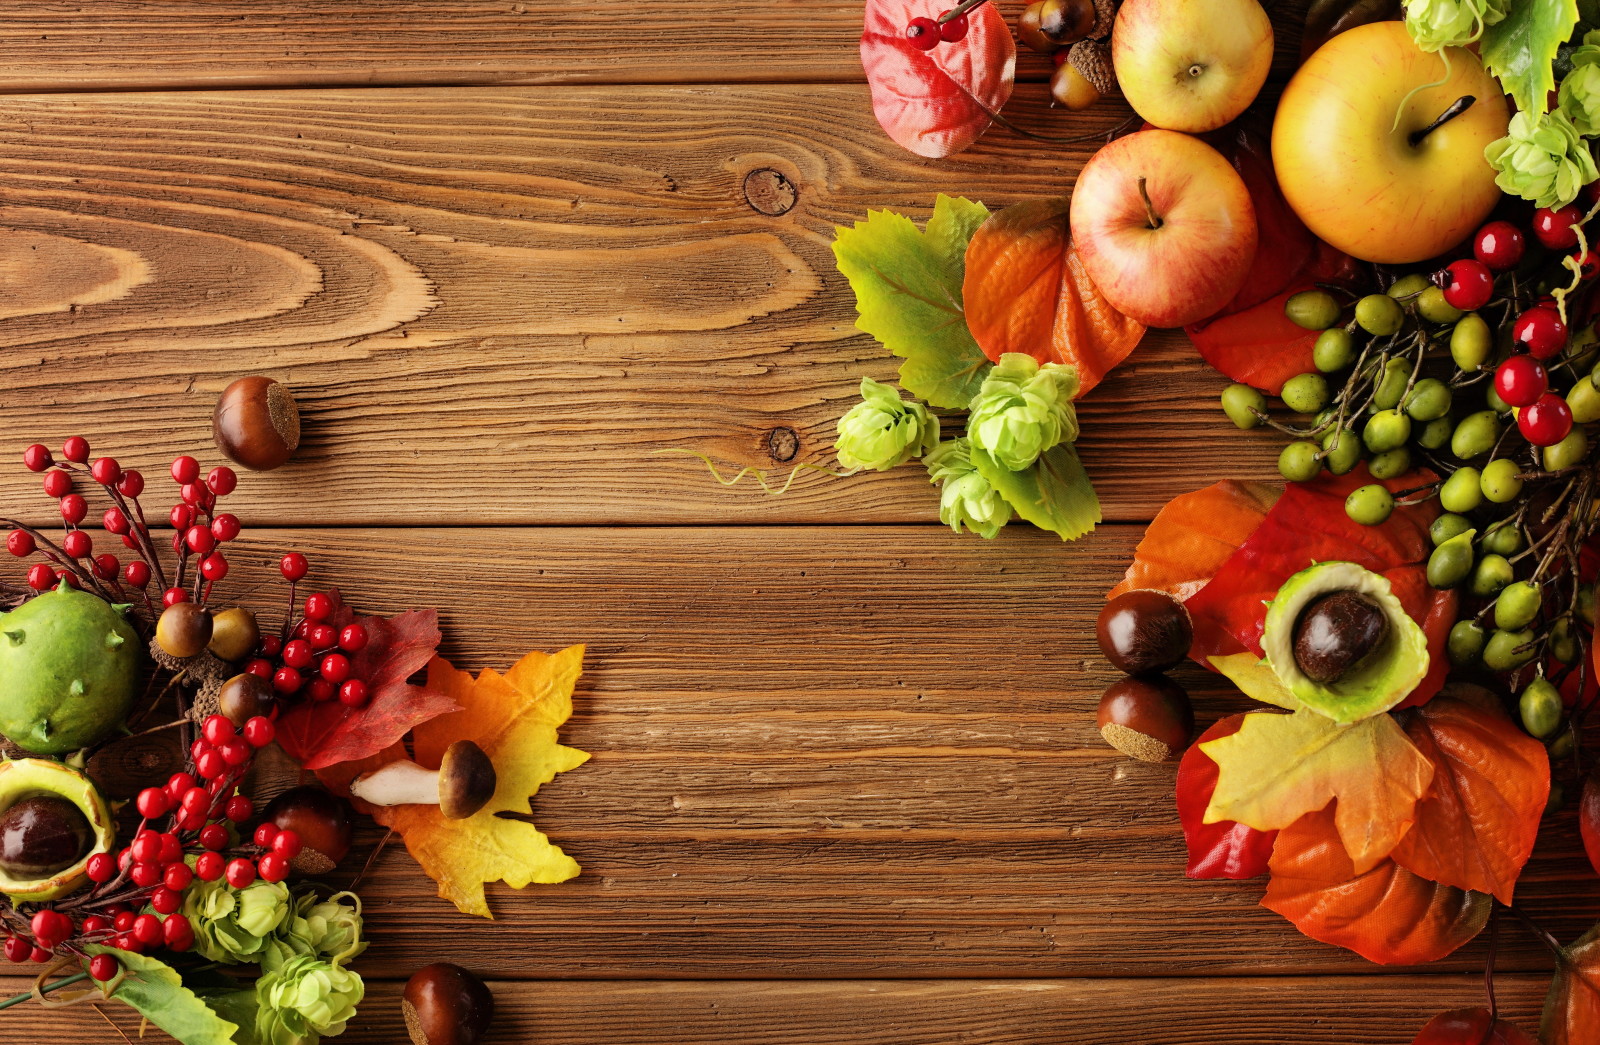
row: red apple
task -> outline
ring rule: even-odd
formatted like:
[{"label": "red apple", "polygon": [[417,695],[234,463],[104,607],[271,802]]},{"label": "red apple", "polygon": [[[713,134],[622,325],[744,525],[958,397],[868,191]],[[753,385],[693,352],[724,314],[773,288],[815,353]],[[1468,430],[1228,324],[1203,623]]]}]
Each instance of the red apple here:
[{"label": "red apple", "polygon": [[1150,327],[1180,327],[1215,314],[1239,292],[1252,264],[1259,236],[1252,202],[1242,178],[1219,152],[1193,136],[1165,130],[1145,130],[1119,139],[1101,149],[1082,170],[1073,194],[1070,215],[1073,238],[1086,271],[1108,301],[1124,314]]}]

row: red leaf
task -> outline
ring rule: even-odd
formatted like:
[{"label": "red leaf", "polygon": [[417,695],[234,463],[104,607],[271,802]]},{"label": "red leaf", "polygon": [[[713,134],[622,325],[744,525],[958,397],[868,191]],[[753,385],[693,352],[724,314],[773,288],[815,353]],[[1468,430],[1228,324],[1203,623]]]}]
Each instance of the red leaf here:
[{"label": "red leaf", "polygon": [[1207,138],[1233,165],[1245,183],[1255,210],[1259,233],[1256,254],[1243,288],[1223,313],[1233,314],[1250,308],[1279,294],[1301,277],[1315,257],[1319,242],[1300,220],[1279,190],[1270,150],[1270,129],[1258,130],[1248,118],[1231,125],[1226,134],[1221,132]]},{"label": "red leaf", "polygon": [[286,752],[309,771],[375,755],[398,741],[416,725],[460,708],[449,696],[409,684],[405,680],[428,664],[440,641],[436,610],[408,611],[393,618],[369,617],[352,618],[366,627],[369,637],[367,645],[352,657],[351,677],[366,681],[370,695],[366,706],[353,709],[338,701],[301,701],[278,719],[277,739]]},{"label": "red leaf", "polygon": [[1543,744],[1514,725],[1488,695],[1481,703],[1446,692],[1415,713],[1405,728],[1415,747],[1437,768],[1429,793],[1416,806],[1416,821],[1391,854],[1397,864],[1425,878],[1460,888],[1489,893],[1509,906],[1518,876],[1531,854],[1550,790],[1549,760]]},{"label": "red leaf", "polygon": [[1006,352],[1026,353],[1042,362],[1068,363],[1077,368],[1082,397],[1132,352],[1144,333],[1145,327],[1114,309],[1089,279],[1072,244],[1068,220],[1069,200],[1063,198],[1025,202],[1005,208],[987,219],[967,247],[963,302],[968,328],[988,358],[996,361]]},{"label": "red leaf", "polygon": [[1204,816],[1217,784],[1219,773],[1216,763],[1201,750],[1201,744],[1238,732],[1246,716],[1239,714],[1222,719],[1209,728],[1186,751],[1179,765],[1176,783],[1177,806],[1189,856],[1186,874],[1191,879],[1246,879],[1266,874],[1277,832],[1263,832],[1232,821],[1204,824]]},{"label": "red leaf", "polygon": [[1413,1040],[1412,1045],[1539,1045],[1533,1038],[1509,1022],[1496,1019],[1488,1009],[1480,1008],[1451,1010],[1440,1014],[1428,1022]]},{"label": "red leaf", "polygon": [[941,158],[961,151],[982,135],[1012,93],[1016,52],[1011,30],[993,3],[968,12],[969,31],[962,41],[940,45],[928,51],[918,50],[905,36],[905,28],[914,17],[936,17],[940,10],[920,0],[867,0],[859,52],[870,86],[874,112],[887,134],[904,148],[924,157]]},{"label": "red leaf", "polygon": [[[1204,587],[1185,602],[1195,621],[1195,640],[1190,655],[1204,666],[1208,657],[1239,652],[1239,645],[1260,656],[1266,605],[1286,579],[1315,562],[1338,560],[1351,562],[1386,576],[1403,607],[1423,628],[1430,646],[1429,674],[1402,706],[1416,706],[1437,693],[1449,668],[1444,646],[1455,617],[1456,593],[1436,590],[1426,584],[1426,561],[1432,549],[1427,527],[1440,511],[1435,502],[1397,507],[1387,522],[1374,528],[1352,522],[1343,509],[1344,498],[1355,488],[1373,481],[1363,465],[1343,476],[1324,475],[1309,483],[1291,483],[1261,523]],[[1426,472],[1415,472],[1383,483],[1391,490],[1406,489],[1432,477]]]},{"label": "red leaf", "polygon": [[1473,938],[1485,925],[1492,907],[1491,897],[1429,881],[1386,859],[1364,874],[1357,875],[1334,826],[1333,805],[1306,817],[1280,832],[1270,861],[1271,877],[1262,905],[1284,916],[1308,937],[1351,950],[1378,964],[1420,964],[1443,958]]},{"label": "red leaf", "polygon": [[1279,496],[1279,487],[1258,483],[1226,480],[1170,500],[1148,526],[1123,580],[1106,595],[1109,599],[1134,589],[1158,589],[1186,599],[1202,588],[1259,525]]}]

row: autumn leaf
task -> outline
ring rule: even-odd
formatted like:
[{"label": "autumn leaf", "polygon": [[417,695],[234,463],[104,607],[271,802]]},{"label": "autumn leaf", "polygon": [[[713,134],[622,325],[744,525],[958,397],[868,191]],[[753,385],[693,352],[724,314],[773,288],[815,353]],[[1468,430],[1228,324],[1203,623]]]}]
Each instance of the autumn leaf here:
[{"label": "autumn leaf", "polygon": [[457,710],[453,700],[429,687],[409,685],[407,679],[429,663],[440,641],[436,610],[408,611],[392,618],[356,617],[343,613],[335,618],[339,623],[358,622],[367,628],[368,644],[351,656],[351,676],[367,682],[369,702],[357,709],[338,701],[300,701],[283,714],[277,721],[277,740],[288,754],[308,770],[318,770],[342,762],[367,758],[400,740],[410,730],[436,716]]},{"label": "autumn leaf", "polygon": [[1114,309],[1087,276],[1071,240],[1068,217],[1070,199],[1058,198],[1032,201],[1007,207],[990,217],[972,238],[967,250],[963,297],[969,329],[989,360],[998,362],[1003,353],[1020,352],[1043,362],[1067,363],[1077,367],[1080,398],[1129,355],[1142,337],[1145,327]]},{"label": "autumn leaf", "polygon": [[1422,964],[1445,957],[1476,936],[1486,923],[1493,904],[1488,894],[1470,892],[1426,880],[1386,859],[1364,872],[1356,872],[1335,827],[1335,810],[1325,809],[1305,817],[1279,833],[1270,862],[1271,877],[1261,904],[1285,917],[1308,937],[1353,951],[1378,964]]},{"label": "autumn leaf", "polygon": [[1540,1029],[1540,1038],[1543,1045],[1594,1045],[1600,1022],[1600,925],[1596,925],[1571,945],[1563,949],[1544,1008]]},{"label": "autumn leaf", "polygon": [[1393,717],[1384,713],[1345,727],[1313,711],[1303,710],[1287,715],[1262,712],[1248,714],[1237,733],[1207,742],[1202,751],[1217,764],[1219,779],[1204,817],[1205,822],[1237,821],[1262,831],[1281,830],[1338,799],[1335,825],[1357,873],[1367,871],[1387,857],[1413,822],[1418,799],[1425,794],[1435,772],[1432,763],[1417,750]]},{"label": "autumn leaf", "polygon": [[1271,154],[1271,123],[1251,112],[1207,138],[1239,173],[1252,200],[1259,232],[1254,260],[1241,289],[1222,314],[1239,313],[1278,295],[1299,280],[1317,257],[1319,242],[1289,205],[1279,188]]},{"label": "autumn leaf", "polygon": [[1212,725],[1185,752],[1179,764],[1176,781],[1176,802],[1188,852],[1187,877],[1194,879],[1248,879],[1267,873],[1276,832],[1262,832],[1233,821],[1205,822],[1204,815],[1216,786],[1218,775],[1217,765],[1201,748],[1206,742],[1235,734],[1246,717],[1241,714],[1225,718]]},{"label": "autumn leaf", "polygon": [[1578,0],[1520,0],[1507,6],[1506,15],[1501,21],[1485,27],[1480,43],[1480,50],[1485,67],[1498,78],[1508,94],[1513,96],[1519,110],[1538,116],[1549,111],[1548,95],[1556,86],[1553,65],[1560,47],[1569,40],[1579,20]]},{"label": "autumn leaf", "polygon": [[980,203],[940,195],[924,232],[906,217],[889,211],[870,211],[865,221],[837,230],[833,248],[838,269],[847,277],[856,296],[859,329],[877,338],[890,353],[905,360],[900,369],[901,387],[937,407],[965,409],[992,366],[968,330],[961,297],[967,242],[990,212]]},{"label": "autumn leaf", "polygon": [[[414,805],[375,807],[360,803],[381,824],[396,829],[423,870],[438,883],[438,895],[454,903],[462,912],[492,919],[483,888],[487,882],[502,881],[514,888],[565,881],[579,874],[579,865],[530,823],[496,814],[531,814],[531,796],[557,775],[585,763],[588,753],[558,744],[557,729],[572,713],[571,694],[582,667],[583,646],[574,646],[553,655],[531,652],[503,676],[487,669],[475,679],[438,657],[428,664],[427,687],[452,699],[461,709],[420,724],[413,733],[413,760],[427,768],[436,768],[449,744],[462,739],[474,741],[488,755],[498,771],[497,789],[491,801],[469,818],[453,820],[443,817],[436,806]],[[367,771],[404,754],[372,759]],[[343,781],[337,776],[324,776],[324,782],[337,788]]]},{"label": "autumn leaf", "polygon": [[1406,732],[1417,749],[1437,768],[1430,790],[1416,808],[1416,822],[1390,855],[1400,866],[1433,881],[1490,894],[1509,906],[1517,879],[1533,848],[1550,790],[1549,762],[1544,745],[1515,726],[1496,706],[1455,697],[1449,687],[1438,698],[1418,710],[1406,725]]},{"label": "autumn leaf", "polygon": [[1170,500],[1147,527],[1123,580],[1107,594],[1108,599],[1136,589],[1152,589],[1170,592],[1182,601],[1201,589],[1260,524],[1279,496],[1279,487],[1266,484],[1226,480]]},{"label": "autumn leaf", "polygon": [[994,116],[1009,100],[1014,82],[1016,51],[1010,28],[993,3],[968,11],[968,33],[962,41],[921,51],[906,36],[906,27],[914,17],[936,17],[939,12],[919,0],[866,0],[860,50],[862,64],[869,83],[874,114],[888,135],[903,147],[921,156],[939,159],[965,149],[989,128]]},{"label": "autumn leaf", "polygon": [[1065,540],[1074,540],[1092,531],[1102,518],[1101,506],[1092,484],[1073,446],[1062,444],[1046,450],[1033,465],[1020,471],[1007,469],[985,452],[975,447],[969,452],[972,462],[982,476],[1024,520]]},{"label": "autumn leaf", "polygon": [[1241,692],[1253,699],[1292,712],[1300,710],[1304,705],[1283,682],[1269,662],[1248,652],[1209,658],[1209,665],[1233,682]]}]

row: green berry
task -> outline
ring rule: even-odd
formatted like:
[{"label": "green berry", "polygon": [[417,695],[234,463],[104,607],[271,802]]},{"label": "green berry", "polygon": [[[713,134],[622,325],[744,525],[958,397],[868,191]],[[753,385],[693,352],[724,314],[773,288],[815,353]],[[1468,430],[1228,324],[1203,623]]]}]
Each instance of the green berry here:
[{"label": "green berry", "polygon": [[1479,369],[1488,359],[1493,347],[1493,335],[1486,321],[1475,313],[1468,313],[1457,322],[1451,335],[1450,350],[1453,361],[1460,370],[1470,372]]},{"label": "green berry", "polygon": [[1551,631],[1548,648],[1552,657],[1563,663],[1571,664],[1576,662],[1581,652],[1570,618],[1564,618],[1556,622]]},{"label": "green berry", "polygon": [[1321,472],[1320,447],[1315,443],[1303,440],[1289,443],[1281,451],[1278,464],[1281,475],[1287,480],[1293,482],[1306,482],[1315,478]]},{"label": "green berry", "polygon": [[1483,498],[1480,480],[1481,476],[1478,469],[1469,466],[1458,469],[1442,484],[1439,495],[1440,504],[1447,511],[1457,513],[1467,513],[1478,507]]},{"label": "green berry", "polygon": [[1324,463],[1332,474],[1341,475],[1349,473],[1362,459],[1363,444],[1351,429],[1346,428],[1324,435],[1322,442],[1322,448],[1326,455]]},{"label": "green berry", "polygon": [[1485,402],[1490,409],[1500,415],[1508,414],[1512,409],[1511,405],[1501,398],[1492,381],[1486,385]]},{"label": "green berry", "polygon": [[1473,620],[1469,619],[1459,621],[1452,627],[1447,640],[1447,653],[1451,661],[1458,666],[1469,666],[1477,663],[1482,655],[1486,639],[1485,630]]},{"label": "green berry", "polygon": [[1265,395],[1257,389],[1243,383],[1236,383],[1228,386],[1221,395],[1222,408],[1228,417],[1237,428],[1244,430],[1255,428],[1261,423],[1261,415],[1266,414],[1267,404]]},{"label": "green berry", "polygon": [[1600,393],[1590,381],[1577,381],[1567,395],[1566,399],[1576,424],[1588,424],[1600,420]]},{"label": "green berry", "polygon": [[1503,555],[1492,553],[1481,556],[1474,569],[1469,590],[1476,597],[1489,598],[1497,595],[1514,580],[1514,571],[1508,560]]},{"label": "green berry", "polygon": [[1560,811],[1565,805],[1565,789],[1559,781],[1551,781],[1549,794],[1545,808],[1544,814],[1548,816]]},{"label": "green berry", "polygon": [[1285,303],[1285,315],[1296,324],[1308,330],[1324,330],[1334,325],[1339,319],[1340,307],[1336,299],[1329,293],[1319,290],[1309,290],[1292,295]]},{"label": "green berry", "polygon": [[1433,284],[1426,274],[1414,273],[1398,278],[1388,289],[1387,294],[1394,299],[1401,301],[1412,300]]},{"label": "green berry", "polygon": [[1524,729],[1533,737],[1544,739],[1553,735],[1560,728],[1564,705],[1560,692],[1554,684],[1541,676],[1532,681],[1523,691],[1519,698],[1519,713]]},{"label": "green berry", "polygon": [[1415,307],[1420,316],[1428,322],[1440,325],[1454,324],[1464,316],[1463,312],[1449,304],[1440,288],[1430,285],[1416,298]]},{"label": "green berry", "polygon": [[1484,410],[1469,415],[1458,422],[1450,442],[1451,451],[1456,457],[1467,460],[1479,457],[1490,452],[1500,437],[1501,429],[1499,418],[1494,411]]},{"label": "green berry", "polygon": [[1352,335],[1342,327],[1331,327],[1320,334],[1313,348],[1313,361],[1318,370],[1327,373],[1339,371],[1349,367],[1354,361],[1356,354]]},{"label": "green berry", "polygon": [[1433,450],[1441,449],[1449,443],[1455,429],[1454,423],[1447,417],[1442,417],[1424,424],[1417,432],[1415,438],[1417,443],[1423,448]]},{"label": "green berry", "polygon": [[1567,730],[1561,732],[1555,739],[1550,742],[1547,750],[1549,758],[1553,761],[1564,761],[1569,759],[1573,756],[1576,744],[1572,730]]},{"label": "green berry", "polygon": [[1430,524],[1429,531],[1430,541],[1435,547],[1473,528],[1471,522],[1463,516],[1448,512],[1440,515]]},{"label": "green berry", "polygon": [[1315,414],[1327,404],[1329,393],[1326,380],[1321,374],[1308,372],[1290,378],[1283,386],[1279,396],[1288,408],[1300,414]]},{"label": "green berry", "polygon": [[1483,544],[1484,550],[1503,556],[1512,555],[1521,550],[1523,543],[1521,531],[1511,520],[1507,519],[1493,524],[1486,532]]},{"label": "green berry", "polygon": [[1556,444],[1542,448],[1542,462],[1545,469],[1552,472],[1575,466],[1583,461],[1587,455],[1588,449],[1586,432],[1580,427],[1574,427],[1565,438]]},{"label": "green berry", "polygon": [[1524,481],[1519,478],[1520,468],[1513,460],[1501,458],[1490,462],[1483,468],[1480,483],[1484,497],[1494,503],[1507,503],[1515,499],[1522,491]]},{"label": "green berry", "polygon": [[1472,540],[1475,531],[1469,530],[1437,546],[1430,555],[1426,569],[1426,577],[1430,586],[1439,589],[1453,588],[1465,581],[1473,568],[1474,558]]},{"label": "green berry", "polygon": [[1411,377],[1412,365],[1403,359],[1393,358],[1385,361],[1373,402],[1378,409],[1391,409],[1397,407],[1404,396]]},{"label": "green berry", "polygon": [[1404,397],[1402,408],[1414,420],[1426,422],[1444,418],[1450,411],[1452,403],[1452,393],[1445,383],[1435,378],[1425,378],[1415,383],[1411,391]]},{"label": "green berry", "polygon": [[1516,581],[1502,589],[1495,602],[1494,615],[1496,626],[1503,630],[1516,631],[1526,628],[1537,617],[1542,605],[1542,593],[1539,586],[1529,581]]},{"label": "green berry", "polygon": [[1394,506],[1394,499],[1389,490],[1380,484],[1375,483],[1359,487],[1348,495],[1345,504],[1346,513],[1351,520],[1361,525],[1372,526],[1380,525],[1391,516]]},{"label": "green berry", "polygon": [[1370,460],[1368,465],[1370,474],[1376,479],[1393,479],[1406,473],[1411,468],[1411,453],[1405,446],[1374,455]]},{"label": "green berry", "polygon": [[1576,608],[1579,618],[1592,627],[1596,620],[1596,587],[1592,583],[1579,587]]},{"label": "green berry", "polygon": [[1495,630],[1488,639],[1483,652],[1483,664],[1493,671],[1510,671],[1529,663],[1538,652],[1531,646],[1535,637],[1532,631],[1513,631]]},{"label": "green berry", "polygon": [[1369,450],[1375,453],[1381,453],[1401,447],[1409,440],[1411,432],[1411,421],[1405,414],[1393,409],[1379,411],[1369,419],[1363,431],[1363,442]]},{"label": "green berry", "polygon": [[1372,335],[1381,337],[1393,335],[1399,331],[1404,323],[1405,315],[1401,306],[1392,298],[1384,294],[1371,294],[1359,300],[1355,308],[1355,317],[1358,325]]}]

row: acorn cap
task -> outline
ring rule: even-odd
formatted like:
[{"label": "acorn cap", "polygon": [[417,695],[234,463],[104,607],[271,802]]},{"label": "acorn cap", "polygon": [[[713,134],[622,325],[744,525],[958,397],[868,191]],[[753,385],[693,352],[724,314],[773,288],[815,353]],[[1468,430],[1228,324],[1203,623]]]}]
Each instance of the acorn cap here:
[{"label": "acorn cap", "polygon": [[1118,86],[1113,68],[1110,45],[1100,40],[1086,39],[1074,44],[1068,52],[1067,62],[1103,96],[1118,93]]},{"label": "acorn cap", "polygon": [[478,812],[494,795],[497,785],[497,774],[491,761],[478,745],[468,740],[460,740],[450,745],[446,750],[441,762],[438,785],[440,814],[449,819],[464,819]]},{"label": "acorn cap", "polygon": [[1096,20],[1088,35],[1095,39],[1105,39],[1111,34],[1120,0],[1093,0],[1096,11]]}]

